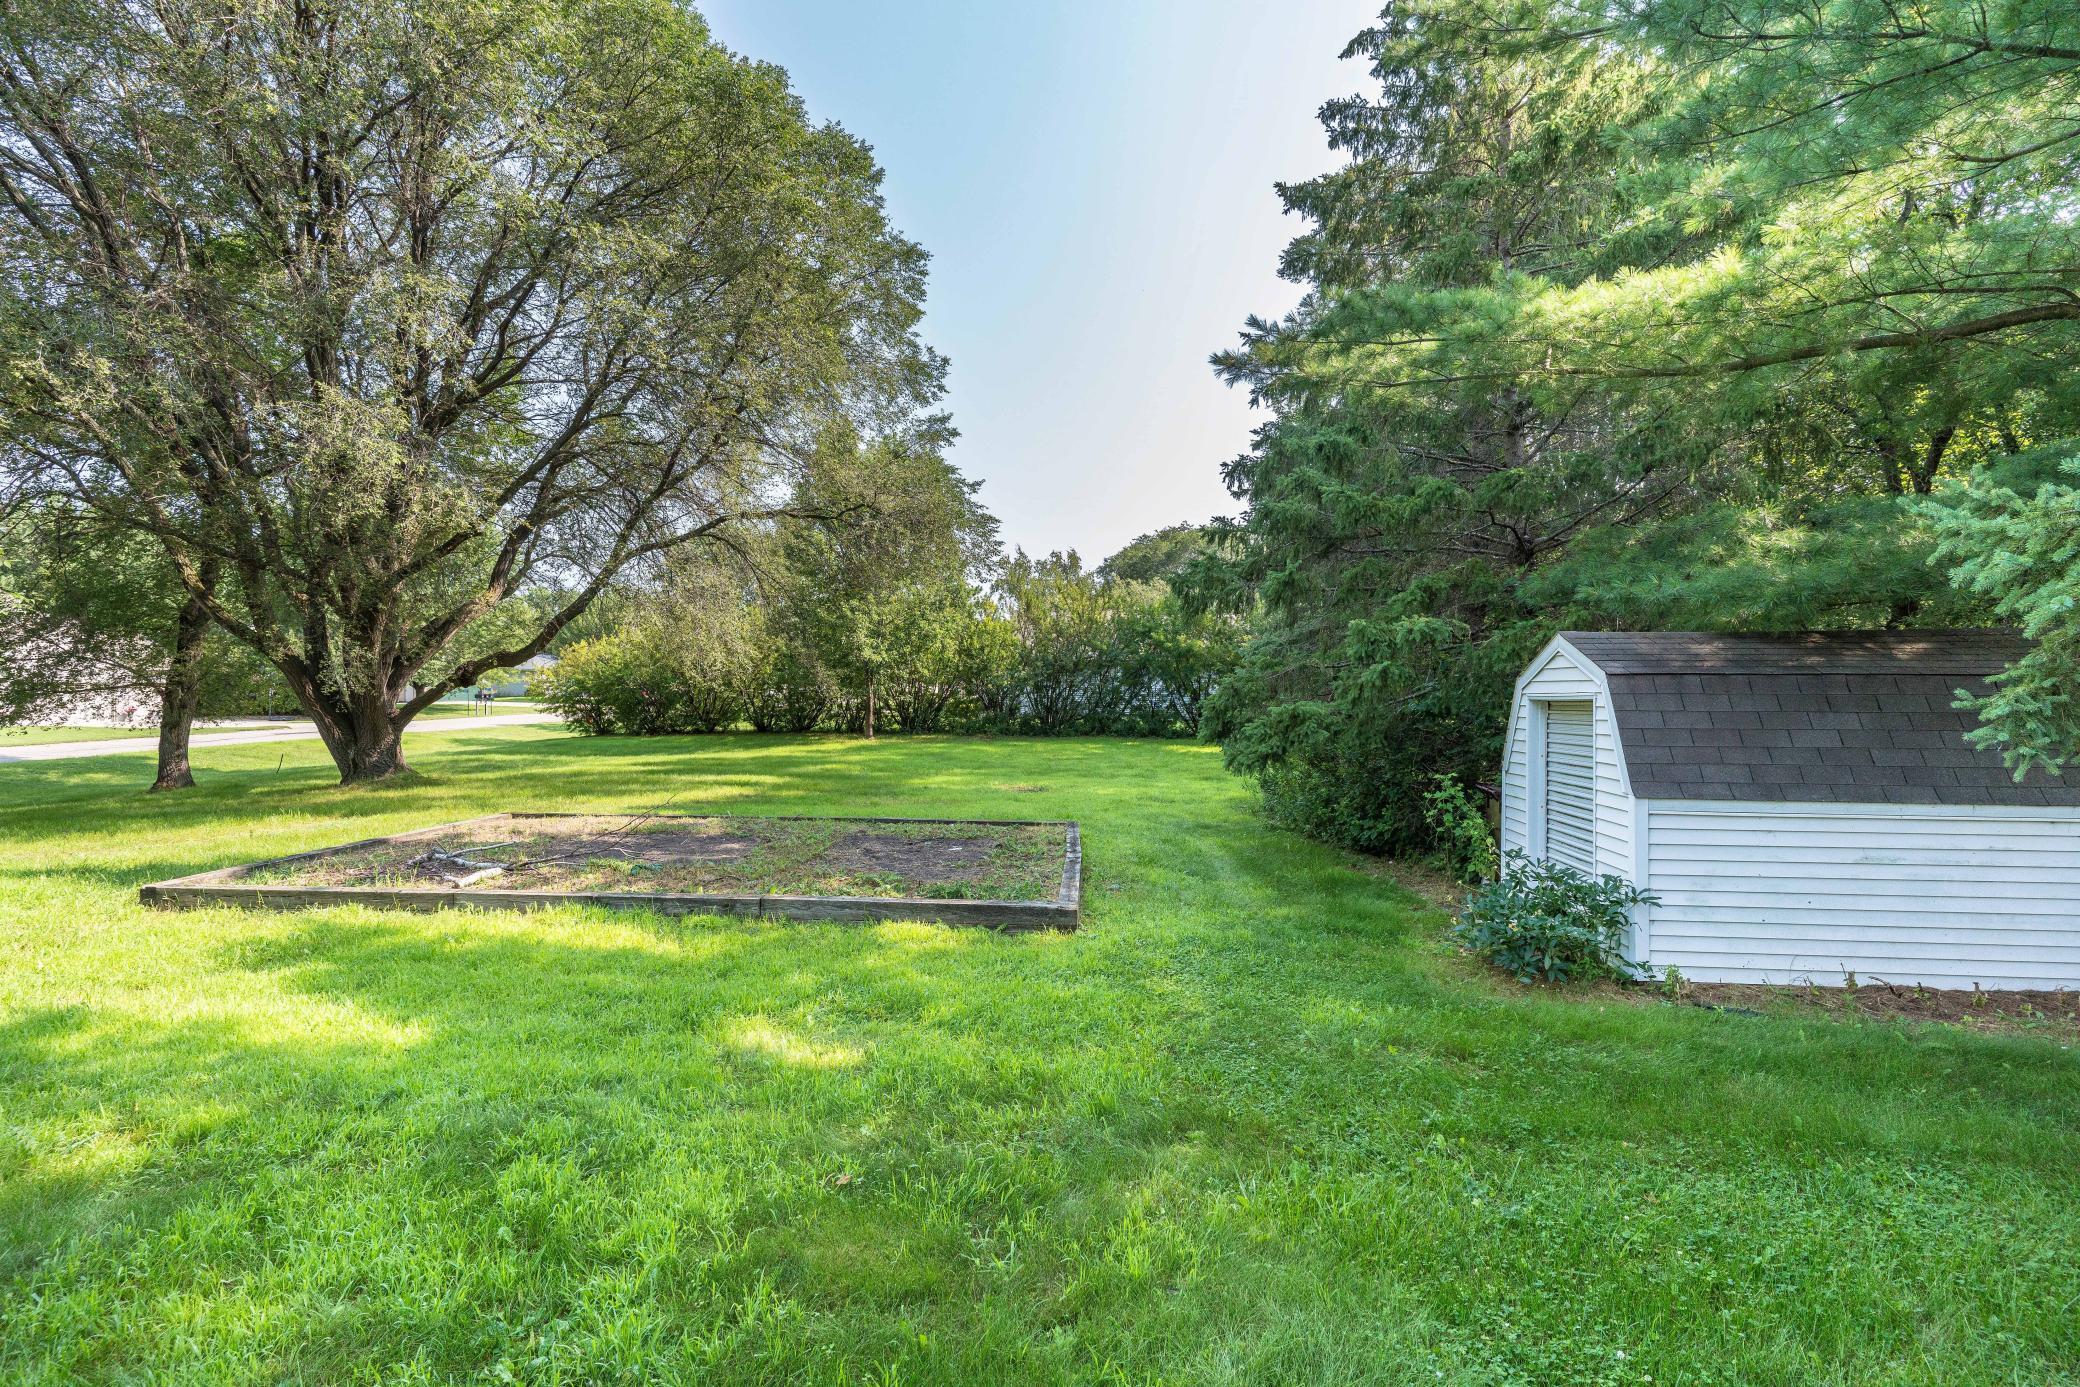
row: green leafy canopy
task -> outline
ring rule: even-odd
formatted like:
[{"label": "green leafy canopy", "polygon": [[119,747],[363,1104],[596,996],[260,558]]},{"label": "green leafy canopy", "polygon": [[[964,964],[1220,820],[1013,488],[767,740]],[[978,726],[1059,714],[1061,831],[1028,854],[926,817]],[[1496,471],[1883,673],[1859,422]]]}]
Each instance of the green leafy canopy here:
[{"label": "green leafy canopy", "polygon": [[1350,47],[1372,64],[1373,91],[1325,107],[1323,121],[1347,166],[1283,192],[1309,223],[1282,266],[1310,292],[1287,319],[1252,323],[1216,366],[1274,414],[1226,477],[1247,510],[1220,530],[1219,553],[1187,571],[1196,600],[1237,609],[1261,600],[1270,618],[1212,711],[1231,764],[1260,777],[1274,806],[1304,825],[1366,847],[1413,846],[1428,836],[1404,788],[1440,771],[1477,781],[1494,768],[1510,677],[1549,634],[1566,626],[1807,627],[2016,622],[2039,639],[2038,652],[1980,706],[2019,773],[2072,751],[2069,479],[2026,490],[1999,482],[2018,454],[2079,436],[2080,128],[2080,13],[2063,4],[1817,0],[1797,6],[1712,0],[1620,6],[1572,0],[1396,0]]}]

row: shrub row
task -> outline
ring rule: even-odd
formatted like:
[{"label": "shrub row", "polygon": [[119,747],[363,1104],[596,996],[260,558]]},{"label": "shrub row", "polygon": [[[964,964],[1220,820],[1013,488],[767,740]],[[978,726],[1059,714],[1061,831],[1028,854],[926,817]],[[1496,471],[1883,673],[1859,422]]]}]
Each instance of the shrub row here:
[{"label": "shrub row", "polygon": [[537,681],[537,695],[575,727],[593,734],[704,733],[746,725],[761,731],[863,730],[868,726],[904,732],[992,732],[1049,735],[1190,736],[1198,732],[1203,702],[1236,657],[1241,631],[1227,618],[1187,615],[1163,585],[1106,580],[1066,567],[1025,575],[988,596],[973,592],[896,615],[870,642],[847,641],[849,651],[869,644],[875,660],[829,658],[800,632],[814,628],[742,599],[649,610],[605,634],[572,647]]}]

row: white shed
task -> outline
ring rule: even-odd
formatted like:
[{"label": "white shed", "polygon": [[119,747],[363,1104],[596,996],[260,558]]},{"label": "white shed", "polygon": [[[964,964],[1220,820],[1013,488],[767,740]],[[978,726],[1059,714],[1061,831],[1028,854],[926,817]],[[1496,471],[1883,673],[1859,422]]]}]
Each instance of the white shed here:
[{"label": "white shed", "polygon": [[2027,648],[2018,639],[1980,630],[1766,635],[1564,632],[1536,656],[1517,683],[1504,756],[1500,837],[1504,849],[1630,880],[1659,899],[1639,909],[1628,955],[1659,975],[1672,966],[1692,981],[1841,984],[1847,979],[1949,988],[2044,989],[2080,987],[2080,774],[2015,780],[1997,756],[1964,741],[1977,716],[1954,706],[1958,690],[1984,691],[1987,679]]}]

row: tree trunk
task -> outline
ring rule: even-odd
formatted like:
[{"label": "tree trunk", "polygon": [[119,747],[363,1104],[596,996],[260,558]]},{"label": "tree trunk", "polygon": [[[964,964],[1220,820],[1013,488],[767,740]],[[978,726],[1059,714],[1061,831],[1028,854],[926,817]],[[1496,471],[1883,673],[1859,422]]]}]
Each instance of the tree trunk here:
[{"label": "tree trunk", "polygon": [[342,785],[377,782],[408,770],[403,754],[401,730],[385,725],[356,730],[356,734],[344,751],[334,749],[334,758],[340,769]]},{"label": "tree trunk", "polygon": [[173,653],[164,682],[159,726],[156,777],[151,789],[158,792],[194,786],[189,754],[191,730],[199,706],[204,641],[209,628],[209,614],[199,598],[189,596],[177,617]]},{"label": "tree trunk", "polygon": [[358,696],[351,699],[316,697],[304,692],[302,697],[339,772],[342,786],[378,782],[408,770],[401,745],[404,726],[396,716],[391,698]]},{"label": "tree trunk", "polygon": [[1955,426],[1946,426],[1936,431],[1929,441],[1923,455],[1923,461],[1912,478],[1914,492],[1918,495],[1932,495],[1935,480],[1940,471],[1943,460],[1956,432]]},{"label": "tree trunk", "polygon": [[876,682],[873,674],[869,673],[866,683],[866,701],[864,727],[864,735],[866,739],[874,739],[876,732]]}]

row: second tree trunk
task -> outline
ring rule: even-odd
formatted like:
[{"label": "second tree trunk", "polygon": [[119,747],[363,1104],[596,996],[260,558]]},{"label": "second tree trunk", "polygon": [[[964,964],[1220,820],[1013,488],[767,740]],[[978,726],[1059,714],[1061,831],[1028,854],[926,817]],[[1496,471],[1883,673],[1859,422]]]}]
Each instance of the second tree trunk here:
[{"label": "second tree trunk", "polygon": [[158,791],[193,787],[194,782],[190,762],[190,738],[201,695],[203,648],[209,625],[208,613],[199,599],[190,596],[177,617],[173,652],[164,683],[159,723],[156,777],[152,789]]}]

